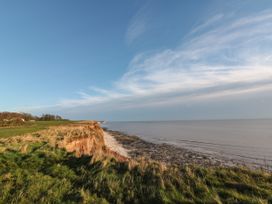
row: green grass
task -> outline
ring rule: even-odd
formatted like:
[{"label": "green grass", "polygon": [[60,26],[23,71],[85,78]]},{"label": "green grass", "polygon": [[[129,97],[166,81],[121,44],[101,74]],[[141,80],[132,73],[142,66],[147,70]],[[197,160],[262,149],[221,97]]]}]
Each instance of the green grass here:
[{"label": "green grass", "polygon": [[253,171],[242,168],[229,168],[217,167],[206,168],[194,166],[181,168],[173,167],[163,172],[160,164],[152,163],[131,167],[126,163],[116,162],[114,159],[90,163],[91,158],[86,156],[79,158],[74,157],[74,155],[63,150],[51,147],[45,143],[36,143],[30,145],[28,149],[28,153],[24,154],[17,151],[8,150],[0,154],[0,203],[115,203],[207,203],[237,203],[253,204],[262,203],[267,204],[272,202],[272,175],[261,171]]},{"label": "green grass", "polygon": [[0,128],[0,138],[8,137],[13,136],[20,135],[28,133],[30,133],[45,129],[49,127],[49,126],[53,126],[65,124],[71,123],[71,121],[37,121],[35,122],[27,122],[25,125],[16,127],[6,128]]}]

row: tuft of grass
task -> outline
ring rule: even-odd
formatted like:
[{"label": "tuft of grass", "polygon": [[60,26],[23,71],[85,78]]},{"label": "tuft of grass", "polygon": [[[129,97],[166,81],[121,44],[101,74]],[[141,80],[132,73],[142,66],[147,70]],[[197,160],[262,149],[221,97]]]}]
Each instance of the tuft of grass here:
[{"label": "tuft of grass", "polygon": [[90,162],[92,157],[86,156],[78,158],[72,154],[60,149],[52,147],[45,143],[33,143],[28,146],[29,150],[26,154],[18,151],[7,150],[0,153],[0,203],[99,203],[103,204],[112,203],[247,203],[251,204],[260,203],[271,203],[272,187],[272,174],[260,171],[254,171],[244,168],[240,168],[213,167],[207,168],[196,166],[187,166],[183,168],[172,167],[162,168],[161,164],[148,162],[143,165],[135,165],[131,166],[127,163],[123,162],[118,162],[113,159],[107,159],[102,161]]}]

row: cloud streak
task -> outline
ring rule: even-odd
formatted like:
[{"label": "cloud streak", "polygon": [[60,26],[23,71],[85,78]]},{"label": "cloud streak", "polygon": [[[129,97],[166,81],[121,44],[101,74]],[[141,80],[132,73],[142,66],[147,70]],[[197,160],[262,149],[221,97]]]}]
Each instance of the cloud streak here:
[{"label": "cloud streak", "polygon": [[[207,98],[229,96],[237,94],[248,94],[254,92],[272,90],[272,11],[268,10],[253,15],[237,18],[226,17],[222,14],[218,14],[202,24],[193,29],[186,41],[174,49],[167,49],[160,52],[145,54],[147,53],[140,53],[133,58],[126,73],[117,81],[113,85],[111,89],[103,89],[96,87],[92,87],[84,92],[79,92],[80,98],[76,99],[66,99],[59,102],[55,107],[64,108],[79,107],[83,106],[108,107],[112,109],[141,107],[158,105],[165,106],[174,103],[180,103],[185,100],[204,100]],[[144,25],[141,25],[142,14],[139,13],[132,22],[127,34],[127,40],[131,43],[144,32]]]},{"label": "cloud streak", "polygon": [[144,34],[147,28],[147,21],[148,15],[147,17],[148,12],[146,11],[147,9],[147,5],[143,7],[134,15],[129,24],[128,29],[127,28],[125,39],[126,37],[126,43],[129,45],[133,43],[136,40],[142,35]]}]

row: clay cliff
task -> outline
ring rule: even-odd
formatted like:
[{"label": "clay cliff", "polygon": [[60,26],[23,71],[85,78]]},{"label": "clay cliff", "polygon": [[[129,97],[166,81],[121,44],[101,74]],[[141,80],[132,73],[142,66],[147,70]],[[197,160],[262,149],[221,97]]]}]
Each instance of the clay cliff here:
[{"label": "clay cliff", "polygon": [[104,137],[104,133],[98,122],[94,121],[85,121],[83,122],[60,126],[54,127],[34,133],[22,136],[18,136],[6,139],[5,138],[6,142],[11,144],[18,143],[18,146],[20,146],[21,151],[26,152],[28,148],[27,147],[30,142],[44,142],[48,143],[52,146],[59,148],[63,148],[70,152],[74,152],[77,157],[84,155],[90,155],[94,160],[101,159],[107,157],[113,157],[120,161],[125,161],[129,159],[108,148],[105,144]]}]

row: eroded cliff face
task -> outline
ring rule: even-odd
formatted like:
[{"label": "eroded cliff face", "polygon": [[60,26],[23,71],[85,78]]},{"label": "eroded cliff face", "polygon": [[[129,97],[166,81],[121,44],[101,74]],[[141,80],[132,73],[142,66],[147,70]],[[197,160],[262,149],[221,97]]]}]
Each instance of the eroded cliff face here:
[{"label": "eroded cliff face", "polygon": [[[105,144],[104,137],[104,133],[98,122],[94,121],[87,121],[79,123],[70,125],[56,128],[52,128],[47,131],[47,134],[54,136],[49,138],[51,144],[61,148],[65,148],[69,152],[74,152],[76,156],[89,155],[93,156],[93,159],[99,159],[107,157],[113,157],[120,161],[124,161],[128,159],[121,155],[116,152],[109,149]],[[55,138],[53,140],[50,138]]]},{"label": "eroded cliff face", "polygon": [[94,121],[85,121],[83,122],[77,123],[55,127],[50,127],[49,129],[30,134],[15,137],[7,139],[9,143],[18,143],[22,151],[26,153],[29,142],[46,142],[55,147],[59,148],[63,148],[70,152],[74,152],[77,157],[84,155],[90,155],[94,160],[101,159],[107,157],[113,157],[120,161],[125,161],[129,159],[108,148],[105,144],[104,137],[104,133],[98,122]]},{"label": "eroded cliff face", "polygon": [[89,155],[102,155],[106,149],[103,135],[104,135],[103,131],[97,122],[93,121],[81,123],[71,125],[54,128],[49,129],[46,134],[54,136],[49,138],[48,138],[51,144],[61,148],[65,148],[69,152],[75,152],[76,156]]}]

